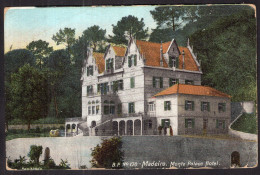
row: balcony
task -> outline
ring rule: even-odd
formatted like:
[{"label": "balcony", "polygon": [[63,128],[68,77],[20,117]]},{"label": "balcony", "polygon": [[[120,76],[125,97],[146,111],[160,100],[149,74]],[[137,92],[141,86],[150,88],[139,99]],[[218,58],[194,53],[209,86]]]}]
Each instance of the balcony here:
[{"label": "balcony", "polygon": [[109,74],[114,73],[114,69],[107,69],[104,71],[104,75],[105,75]]}]

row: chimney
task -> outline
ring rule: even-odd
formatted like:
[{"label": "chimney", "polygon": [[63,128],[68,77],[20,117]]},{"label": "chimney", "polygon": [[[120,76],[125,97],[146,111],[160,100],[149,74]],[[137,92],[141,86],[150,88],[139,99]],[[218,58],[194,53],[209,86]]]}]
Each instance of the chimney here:
[{"label": "chimney", "polygon": [[162,43],[161,41],[160,54],[160,66],[163,67],[163,54]]},{"label": "chimney", "polygon": [[183,59],[183,69],[185,69],[185,54],[183,49],[182,53]]},{"label": "chimney", "polygon": [[188,37],[187,44],[187,48],[189,45],[189,39]]}]

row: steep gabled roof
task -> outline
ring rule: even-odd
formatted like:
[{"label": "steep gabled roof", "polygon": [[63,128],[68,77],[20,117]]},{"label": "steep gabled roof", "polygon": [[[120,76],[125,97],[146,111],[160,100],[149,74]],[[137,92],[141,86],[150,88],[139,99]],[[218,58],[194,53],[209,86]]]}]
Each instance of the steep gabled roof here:
[{"label": "steep gabled roof", "polygon": [[116,55],[116,56],[120,56],[121,57],[125,56],[126,48],[124,47],[116,46],[112,46],[113,49]]},{"label": "steep gabled roof", "polygon": [[155,97],[167,95],[176,94],[183,94],[194,95],[209,96],[224,97],[231,98],[231,96],[222,92],[219,91],[213,88],[207,86],[195,85],[180,84],[176,84],[160,92],[153,96]]},{"label": "steep gabled roof", "polygon": [[[152,66],[159,67],[160,65],[160,53],[161,43],[148,42],[146,41],[136,40],[136,44],[141,54],[145,57],[147,66]],[[184,49],[185,57],[184,55],[185,69],[184,67],[185,70],[194,71],[199,71],[199,69],[192,55],[187,47],[178,47],[181,53]],[[162,43],[163,53],[164,54],[167,52],[172,42],[173,41],[169,41],[169,42]],[[183,57],[180,53],[179,58],[179,69],[183,69]],[[166,62],[164,58],[163,59],[163,67],[168,67],[168,65]]]},{"label": "steep gabled roof", "polygon": [[104,53],[101,53],[93,52],[93,58],[95,59],[97,67],[98,67],[98,72],[100,73],[104,72],[105,68]]},{"label": "steep gabled roof", "polygon": [[[140,52],[144,57],[146,60],[146,65],[150,66],[154,66],[159,67],[160,65],[160,50],[161,44],[159,43],[148,42],[146,41],[136,40],[136,44]],[[168,44],[164,43],[163,52],[164,53],[166,53]],[[164,58],[163,59],[163,67],[168,67],[168,64],[166,62]],[[168,41],[167,43],[169,43]]]},{"label": "steep gabled roof", "polygon": [[[183,50],[184,52],[184,62],[185,68],[183,69],[187,70],[194,71],[199,71],[199,69],[194,59],[193,58],[191,53],[187,47],[178,47],[180,51],[182,53]],[[183,55],[181,54],[179,56],[179,69],[182,69],[183,67]]]}]

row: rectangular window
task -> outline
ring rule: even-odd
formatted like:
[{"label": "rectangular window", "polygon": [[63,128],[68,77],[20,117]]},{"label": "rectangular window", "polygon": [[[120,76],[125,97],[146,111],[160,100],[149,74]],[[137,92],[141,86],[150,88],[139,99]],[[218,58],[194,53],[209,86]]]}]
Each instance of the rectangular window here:
[{"label": "rectangular window", "polygon": [[185,119],[185,128],[194,128],[195,126],[195,119]]},{"label": "rectangular window", "polygon": [[114,106],[110,106],[110,112],[108,113],[112,114],[115,114],[115,106],[113,105]]},{"label": "rectangular window", "polygon": [[118,83],[118,88],[119,90],[123,90],[123,80],[119,80]]},{"label": "rectangular window", "polygon": [[89,66],[89,75],[93,75],[93,66]]},{"label": "rectangular window", "polygon": [[156,88],[163,88],[163,78],[161,77],[153,77],[153,87]]},{"label": "rectangular window", "polygon": [[118,104],[117,108],[117,112],[118,114],[122,114],[122,104],[120,104],[122,103]]},{"label": "rectangular window", "polygon": [[155,106],[154,102],[149,102],[148,106],[148,110],[151,111],[155,111]]},{"label": "rectangular window", "polygon": [[169,87],[170,87],[178,83],[178,79],[170,78],[169,79]]},{"label": "rectangular window", "polygon": [[134,88],[135,86],[135,77],[131,77],[130,80],[130,88]]},{"label": "rectangular window", "polygon": [[201,102],[201,111],[210,111],[210,103],[208,102]]},{"label": "rectangular window", "polygon": [[92,106],[92,114],[95,114],[95,106]]},{"label": "rectangular window", "polygon": [[87,96],[93,95],[93,86],[91,85],[92,86],[87,86]]},{"label": "rectangular window", "polygon": [[171,110],[171,102],[169,101],[164,101],[164,111],[167,111]]},{"label": "rectangular window", "polygon": [[217,118],[216,123],[216,128],[221,129],[225,129],[225,120],[218,120]]},{"label": "rectangular window", "polygon": [[194,109],[194,101],[191,101],[185,100],[185,110],[188,110],[193,111]]},{"label": "rectangular window", "polygon": [[97,84],[97,93],[100,94],[101,90],[101,84]]},{"label": "rectangular window", "polygon": [[104,114],[107,115],[109,114],[109,107],[110,106],[106,105],[104,107]]},{"label": "rectangular window", "polygon": [[117,92],[118,90],[118,81],[114,81],[113,84],[113,92]]},{"label": "rectangular window", "polygon": [[91,115],[91,106],[89,106],[88,109],[88,115]]},{"label": "rectangular window", "polygon": [[226,103],[218,103],[218,111],[221,112],[225,112],[226,110]]},{"label": "rectangular window", "polygon": [[187,84],[194,85],[194,81],[192,80],[185,80],[185,84]]},{"label": "rectangular window", "polygon": [[135,113],[135,107],[134,102],[128,104],[129,109],[129,113]]},{"label": "rectangular window", "polygon": [[96,114],[99,114],[99,105],[97,105],[96,108]]}]

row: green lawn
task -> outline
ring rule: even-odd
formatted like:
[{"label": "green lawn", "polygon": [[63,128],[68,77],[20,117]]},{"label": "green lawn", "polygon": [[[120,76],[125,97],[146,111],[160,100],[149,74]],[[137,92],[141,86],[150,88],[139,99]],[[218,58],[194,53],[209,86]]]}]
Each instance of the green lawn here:
[{"label": "green lawn", "polygon": [[26,138],[41,137],[49,137],[49,132],[50,132],[49,130],[45,130],[38,132],[36,130],[32,129],[31,128],[30,132],[26,130],[9,130],[6,134],[6,141],[18,138]]},{"label": "green lawn", "polygon": [[230,127],[235,130],[244,132],[253,134],[257,134],[257,119],[256,114],[244,114]]}]

